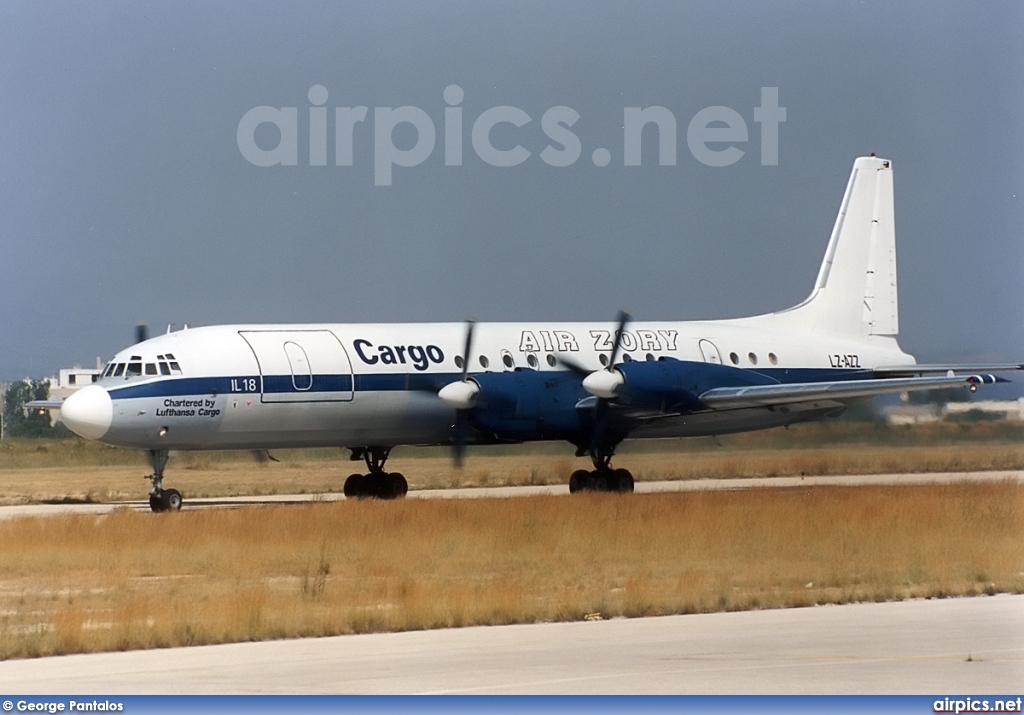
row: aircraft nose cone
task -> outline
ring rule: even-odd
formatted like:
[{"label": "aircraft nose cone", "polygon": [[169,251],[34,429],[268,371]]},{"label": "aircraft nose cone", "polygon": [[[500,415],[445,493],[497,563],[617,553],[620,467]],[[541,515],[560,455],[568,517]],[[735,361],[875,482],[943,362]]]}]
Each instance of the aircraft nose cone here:
[{"label": "aircraft nose cone", "polygon": [[77,391],[64,400],[61,409],[61,421],[73,432],[85,438],[96,440],[104,436],[111,426],[113,414],[112,401],[108,393],[104,388],[97,385],[89,385]]}]

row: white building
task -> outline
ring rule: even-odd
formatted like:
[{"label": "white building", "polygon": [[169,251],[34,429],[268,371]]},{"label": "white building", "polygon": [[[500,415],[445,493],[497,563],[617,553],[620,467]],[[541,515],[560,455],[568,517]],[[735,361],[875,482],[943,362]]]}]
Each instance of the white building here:
[{"label": "white building", "polygon": [[958,415],[962,415],[972,411],[978,411],[1011,420],[1024,421],[1024,397],[1014,401],[979,400],[967,402],[949,403],[945,406],[944,413],[947,418]]}]

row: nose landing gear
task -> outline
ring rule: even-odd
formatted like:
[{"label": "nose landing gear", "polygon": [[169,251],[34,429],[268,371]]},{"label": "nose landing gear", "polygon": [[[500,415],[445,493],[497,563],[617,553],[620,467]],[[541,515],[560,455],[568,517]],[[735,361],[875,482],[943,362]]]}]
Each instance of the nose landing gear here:
[{"label": "nose landing gear", "polygon": [[152,483],[149,499],[150,509],[155,512],[176,511],[181,509],[183,502],[182,494],[176,489],[162,489],[163,472],[169,458],[168,450],[159,449],[157,450],[149,450],[149,455],[153,470],[153,474],[147,477]]}]

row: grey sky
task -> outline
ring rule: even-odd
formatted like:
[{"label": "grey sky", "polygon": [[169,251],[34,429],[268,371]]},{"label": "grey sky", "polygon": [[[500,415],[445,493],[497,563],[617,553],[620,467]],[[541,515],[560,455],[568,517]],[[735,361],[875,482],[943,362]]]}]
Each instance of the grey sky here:
[{"label": "grey sky", "polygon": [[[954,4],[869,2],[421,3],[47,3],[9,1],[0,6],[0,266],[0,379],[50,375],[63,365],[88,364],[129,344],[136,321],[162,331],[168,323],[463,320],[611,320],[620,306],[647,320],[731,317],[784,308],[804,298],[812,286],[853,160],[872,151],[894,160],[902,346],[921,360],[1024,360],[1024,6],[1017,2]],[[394,169],[393,186],[374,186],[373,108],[409,105],[424,109],[437,129],[437,146],[420,166]],[[235,139],[244,113],[260,105],[298,108],[298,165],[260,168],[244,160]],[[687,150],[686,127],[698,110],[719,104],[739,111],[751,132],[740,161],[723,169],[704,166]],[[642,166],[623,166],[623,107],[657,105],[670,109],[677,121],[677,164],[659,167],[656,132],[644,133]],[[521,128],[499,125],[491,136],[500,149],[522,144],[532,155],[519,166],[498,169],[479,160],[470,141],[471,124],[486,108],[517,106],[533,119]],[[549,167],[538,155],[551,142],[540,127],[545,110],[561,104],[575,109],[582,154],[570,167]],[[788,117],[779,130],[779,166],[761,166],[759,125],[753,121],[762,87],[777,87]],[[331,136],[328,166],[309,166],[307,91],[317,83],[327,88]],[[463,166],[444,166],[444,92],[451,83],[464,89]],[[355,128],[353,166],[334,166],[333,107],[367,106],[370,114]],[[394,133],[396,144],[408,148],[416,138],[406,125]],[[609,166],[596,167],[590,156],[599,147],[612,153]],[[265,124],[256,138],[267,149],[277,138]]]}]

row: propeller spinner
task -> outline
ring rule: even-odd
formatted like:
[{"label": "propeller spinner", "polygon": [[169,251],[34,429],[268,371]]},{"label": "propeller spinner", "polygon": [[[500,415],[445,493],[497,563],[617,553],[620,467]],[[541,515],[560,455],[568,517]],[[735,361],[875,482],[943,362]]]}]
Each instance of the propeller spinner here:
[{"label": "propeller spinner", "polygon": [[618,316],[618,326],[616,330],[611,353],[606,367],[595,371],[590,371],[571,360],[564,357],[560,358],[560,362],[567,368],[582,378],[582,385],[587,392],[596,397],[603,399],[614,399],[625,382],[623,375],[615,366],[618,359],[622,341],[622,335],[631,316],[627,311],[621,310]]}]

